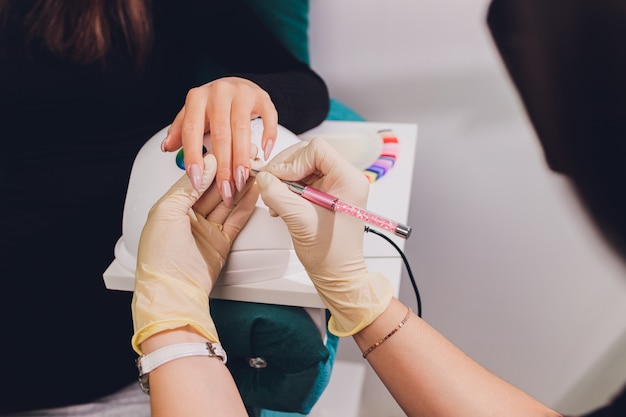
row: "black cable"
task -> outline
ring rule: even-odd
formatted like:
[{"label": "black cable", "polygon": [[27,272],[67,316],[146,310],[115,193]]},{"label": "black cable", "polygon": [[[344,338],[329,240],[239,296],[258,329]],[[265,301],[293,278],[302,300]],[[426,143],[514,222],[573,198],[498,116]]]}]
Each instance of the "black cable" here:
[{"label": "black cable", "polygon": [[408,274],[416,297],[417,307],[417,312],[416,314],[420,317],[422,317],[422,306],[420,294],[407,258],[403,252],[396,243],[387,236],[382,233],[375,230],[366,225],[365,230],[366,233],[370,232],[375,234],[383,238],[395,248],[402,258]]}]

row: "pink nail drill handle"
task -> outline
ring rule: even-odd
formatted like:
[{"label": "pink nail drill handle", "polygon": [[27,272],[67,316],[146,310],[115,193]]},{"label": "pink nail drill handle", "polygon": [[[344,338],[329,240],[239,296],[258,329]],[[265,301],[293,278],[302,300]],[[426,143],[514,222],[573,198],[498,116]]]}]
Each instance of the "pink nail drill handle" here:
[{"label": "pink nail drill handle", "polygon": [[410,236],[411,230],[409,226],[403,225],[348,203],[344,202],[333,196],[311,187],[305,186],[301,194],[302,197],[314,203],[331,210],[341,212],[362,220],[366,223],[376,226],[389,231],[397,235],[406,239]]},{"label": "pink nail drill handle", "polygon": [[339,200],[339,199],[326,193],[316,189],[308,186],[304,186],[301,196],[308,200],[325,208],[333,210],[336,210],[336,204]]},{"label": "pink nail drill handle", "polygon": [[[334,211],[338,211],[352,216],[372,225],[379,227],[405,239],[408,239],[412,230],[410,226],[398,223],[340,200],[336,197],[301,183],[282,180],[280,180],[288,186],[291,191],[313,203]],[[259,171],[255,169],[251,169],[252,173],[257,174]]]}]

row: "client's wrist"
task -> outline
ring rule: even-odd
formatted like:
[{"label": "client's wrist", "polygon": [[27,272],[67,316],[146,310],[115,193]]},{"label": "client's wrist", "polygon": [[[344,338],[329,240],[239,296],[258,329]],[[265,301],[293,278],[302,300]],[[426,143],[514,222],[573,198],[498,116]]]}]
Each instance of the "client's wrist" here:
[{"label": "client's wrist", "polygon": [[[149,352],[142,354],[137,358],[136,363],[139,373],[139,382],[142,389],[146,394],[150,394],[150,373],[163,365],[173,361],[177,361],[181,359],[201,356],[204,357],[216,357],[224,364],[227,362],[227,354],[219,343],[203,342],[192,341],[190,342],[179,342],[165,345]],[[170,339],[168,335],[167,337],[156,338],[157,340]],[[189,359],[184,363],[178,362],[188,367],[189,363]],[[153,348],[150,345],[149,349]]]}]

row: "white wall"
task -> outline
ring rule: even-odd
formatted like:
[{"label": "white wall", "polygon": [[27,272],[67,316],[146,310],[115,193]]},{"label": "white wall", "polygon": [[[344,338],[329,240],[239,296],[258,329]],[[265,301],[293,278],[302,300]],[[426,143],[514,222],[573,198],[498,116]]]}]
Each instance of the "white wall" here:
[{"label": "white wall", "polygon": [[[418,123],[419,137],[409,221],[415,230],[405,249],[421,290],[425,319],[483,365],[563,413],[583,412],[605,401],[626,379],[626,266],[611,253],[589,222],[565,179],[547,170],[537,140],[494,49],[485,24],[486,0],[341,0],[311,0],[311,64],[327,80],[332,94],[370,120]],[[362,417],[402,415],[371,371],[364,391]],[[359,361],[358,353],[350,339],[341,342],[339,359]],[[403,282],[403,302],[415,303],[409,283]]]}]

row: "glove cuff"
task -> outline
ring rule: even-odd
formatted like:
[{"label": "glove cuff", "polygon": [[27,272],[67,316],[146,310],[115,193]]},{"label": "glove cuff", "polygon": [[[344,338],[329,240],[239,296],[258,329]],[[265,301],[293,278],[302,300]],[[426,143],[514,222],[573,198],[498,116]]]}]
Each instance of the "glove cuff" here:
[{"label": "glove cuff", "polygon": [[143,342],[150,337],[158,333],[168,330],[172,330],[188,326],[192,328],[198,333],[213,343],[220,343],[215,326],[212,320],[209,317],[209,322],[203,323],[199,323],[192,320],[183,318],[184,319],[170,320],[151,323],[135,332],[131,341],[132,346],[136,353],[140,355],[143,353],[140,347]]},{"label": "glove cuff", "polygon": [[331,312],[331,317],[328,324],[328,328],[331,333],[339,337],[352,336],[373,322],[389,305],[394,295],[394,289],[386,277],[379,273],[367,273],[359,276],[339,279],[335,278],[321,280],[317,278],[313,280],[315,286],[322,300]]},{"label": "glove cuff", "polygon": [[135,285],[135,291],[133,295],[132,306],[134,332],[131,342],[133,348],[138,354],[142,354],[140,347],[141,343],[153,335],[163,331],[189,326],[213,343],[219,343],[218,333],[210,314],[208,297],[205,290],[200,285],[194,285],[164,276],[142,280],[139,273],[136,278],[142,285]]}]

